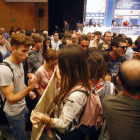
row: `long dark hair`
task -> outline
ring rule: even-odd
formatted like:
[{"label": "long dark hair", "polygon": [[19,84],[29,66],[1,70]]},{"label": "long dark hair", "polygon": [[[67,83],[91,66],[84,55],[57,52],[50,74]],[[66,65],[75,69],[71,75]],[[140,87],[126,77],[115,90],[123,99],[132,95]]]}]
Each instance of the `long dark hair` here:
[{"label": "long dark hair", "polygon": [[76,44],[70,44],[66,46],[59,50],[58,55],[58,65],[60,70],[61,80],[60,87],[61,85],[60,90],[54,101],[55,105],[57,103],[61,103],[65,97],[69,94],[70,90],[80,83],[83,87],[85,87],[88,92],[90,90],[89,77],[89,72],[86,61],[86,57],[84,52],[81,46],[80,46]]},{"label": "long dark hair", "polygon": [[44,41],[43,42],[43,48],[42,53],[43,57],[44,55],[47,50],[46,41],[49,40],[50,40],[50,46],[48,47],[52,48],[51,41],[52,40],[48,37],[45,37]]}]

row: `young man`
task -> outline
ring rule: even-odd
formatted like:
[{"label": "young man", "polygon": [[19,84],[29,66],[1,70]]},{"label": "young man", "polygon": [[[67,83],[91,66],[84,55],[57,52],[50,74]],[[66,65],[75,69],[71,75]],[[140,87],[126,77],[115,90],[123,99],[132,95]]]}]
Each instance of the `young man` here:
[{"label": "young man", "polygon": [[10,125],[11,130],[14,135],[16,140],[26,140],[25,127],[27,119],[28,111],[27,106],[26,108],[25,96],[29,94],[29,95],[33,100],[36,96],[32,91],[34,88],[36,81],[36,77],[32,74],[28,74],[29,79],[28,83],[28,87],[25,86],[24,81],[24,74],[22,62],[23,62],[27,59],[28,55],[29,48],[32,44],[33,42],[31,38],[19,33],[12,36],[11,44],[12,42],[11,50],[11,54],[8,58],[3,61],[6,62],[10,65],[11,69],[12,67],[13,73],[11,70],[8,66],[4,65],[0,65],[0,93],[4,102],[5,98],[6,100],[6,101],[4,105],[4,109],[3,109],[8,120]]},{"label": "young man", "polygon": [[53,49],[57,51],[59,50],[59,45],[62,43],[59,39],[59,35],[57,31],[56,30],[53,34],[53,39],[51,40],[52,48]]},{"label": "young man", "polygon": [[36,33],[32,36],[34,43],[33,47],[29,52],[29,56],[27,60],[28,67],[28,71],[29,73],[33,73],[34,74],[39,67],[43,64],[43,60],[41,51],[43,47],[43,45],[44,37],[37,33]]},{"label": "young man", "polygon": [[118,85],[117,81],[116,83],[116,78],[118,74],[119,68],[122,62],[126,60],[125,52],[127,47],[126,41],[125,39],[121,37],[118,37],[116,38],[111,41],[111,52],[108,54],[110,54],[111,64],[111,71],[112,81],[116,87],[118,91],[122,91],[122,89],[120,85]]},{"label": "young man", "polygon": [[94,31],[94,39],[90,41],[90,43],[89,47],[96,47],[94,48],[98,49],[98,44],[102,42],[101,39],[101,32],[100,31],[96,31],[95,33]]},{"label": "young man", "polygon": [[87,35],[81,35],[79,39],[78,43],[83,49],[87,57],[88,57],[89,53],[89,49],[88,51],[89,47],[90,41]]},{"label": "young man", "polygon": [[69,30],[69,23],[68,25],[67,20],[64,21],[64,25],[63,32],[64,30],[66,34]]},{"label": "young man", "polygon": [[111,43],[112,35],[110,31],[106,31],[108,32],[105,32],[103,37],[104,41],[104,42],[98,44],[98,48],[101,49],[102,49],[104,45],[109,45],[109,49],[111,45]]}]

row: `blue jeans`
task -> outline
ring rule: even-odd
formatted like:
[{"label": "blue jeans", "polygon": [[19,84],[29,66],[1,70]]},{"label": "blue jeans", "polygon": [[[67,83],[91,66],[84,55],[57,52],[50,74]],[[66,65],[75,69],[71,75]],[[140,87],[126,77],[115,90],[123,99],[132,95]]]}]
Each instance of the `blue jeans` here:
[{"label": "blue jeans", "polygon": [[27,140],[25,130],[26,125],[27,121],[28,113],[29,112],[27,107],[25,107],[20,113],[14,116],[9,116],[9,115],[5,113],[5,115],[7,118],[9,122],[10,126],[10,128],[15,137],[15,140]]}]

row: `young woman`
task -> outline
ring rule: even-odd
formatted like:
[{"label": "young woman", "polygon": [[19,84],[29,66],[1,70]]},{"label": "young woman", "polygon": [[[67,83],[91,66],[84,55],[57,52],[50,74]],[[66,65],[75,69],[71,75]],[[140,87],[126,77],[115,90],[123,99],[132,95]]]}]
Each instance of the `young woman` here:
[{"label": "young woman", "polygon": [[96,52],[93,53],[91,53],[87,60],[88,68],[89,66],[90,76],[90,83],[92,88],[95,89],[95,90],[98,94],[100,98],[101,102],[102,102],[103,99],[106,95],[111,93],[111,94],[115,93],[114,88],[114,87],[113,83],[109,82],[111,81],[111,79],[108,75],[108,70],[109,72],[108,67],[109,65],[106,60],[106,63],[104,57],[100,54]]},{"label": "young woman", "polygon": [[47,50],[44,54],[43,57],[45,61],[45,62],[35,73],[36,78],[37,76],[37,85],[36,83],[35,88],[40,96],[42,96],[43,93],[46,88],[53,73],[56,65],[58,64],[58,54],[55,50],[51,49]]},{"label": "young woman", "polygon": [[43,42],[43,46],[42,55],[44,55],[48,49],[52,48],[51,41],[52,40],[48,37],[47,36]]},{"label": "young woman", "polygon": [[76,44],[69,44],[69,45],[59,50],[58,55],[58,64],[60,72],[61,79],[60,84],[60,90],[55,99],[54,100],[54,104],[58,106],[58,110],[57,114],[55,111],[55,116],[57,116],[57,118],[51,118],[41,113],[32,111],[32,113],[30,119],[33,124],[37,124],[41,122],[46,124],[51,127],[57,129],[57,134],[61,139],[62,140],[70,140],[74,139],[79,140],[84,140],[85,136],[81,133],[80,133],[75,129],[75,125],[73,122],[74,118],[77,123],[79,122],[79,118],[84,107],[86,103],[87,97],[88,95],[90,95],[80,91],[74,91],[83,88],[89,93],[90,88],[89,79],[89,72],[87,67],[86,58],[85,54],[81,46],[80,46]]}]

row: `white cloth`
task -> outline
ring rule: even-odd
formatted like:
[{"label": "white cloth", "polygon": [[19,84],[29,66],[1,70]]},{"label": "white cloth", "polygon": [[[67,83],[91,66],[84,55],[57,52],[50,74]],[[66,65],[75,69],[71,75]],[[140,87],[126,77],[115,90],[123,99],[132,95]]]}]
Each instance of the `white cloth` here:
[{"label": "white cloth", "polygon": [[128,47],[125,53],[127,58],[130,59],[132,59],[134,51],[133,51],[131,47]]},{"label": "white cloth", "polygon": [[53,49],[57,51],[59,50],[59,45],[62,43],[59,39],[58,42],[55,42],[55,40],[51,40],[52,48]]}]

